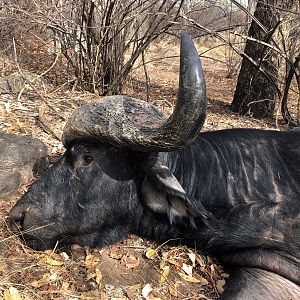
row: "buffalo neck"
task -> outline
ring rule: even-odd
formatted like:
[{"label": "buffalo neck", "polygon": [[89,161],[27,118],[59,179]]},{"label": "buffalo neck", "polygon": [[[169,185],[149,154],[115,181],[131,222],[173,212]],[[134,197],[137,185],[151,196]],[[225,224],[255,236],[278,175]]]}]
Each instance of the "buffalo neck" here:
[{"label": "buffalo neck", "polygon": [[[290,202],[291,214],[295,198],[285,198],[284,194],[296,194],[300,198],[300,192],[294,189],[299,179],[299,172],[297,171],[298,161],[291,161],[290,157],[285,155],[286,152],[284,138],[278,140],[278,132],[259,130],[243,130],[241,135],[241,129],[232,129],[201,133],[189,146],[174,152],[160,154],[174,175],[182,185],[187,195],[200,201],[204,207],[215,214],[223,215],[232,207],[256,204],[261,206],[274,205],[284,201]],[[277,157],[276,163],[273,158]]]},{"label": "buffalo neck", "polygon": [[132,223],[130,233],[137,235],[143,238],[155,241],[159,243],[163,243],[168,241],[172,244],[179,244],[185,232],[189,229],[184,225],[179,225],[177,226],[171,225],[167,215],[155,213],[145,206],[142,206],[139,213],[135,223]]}]

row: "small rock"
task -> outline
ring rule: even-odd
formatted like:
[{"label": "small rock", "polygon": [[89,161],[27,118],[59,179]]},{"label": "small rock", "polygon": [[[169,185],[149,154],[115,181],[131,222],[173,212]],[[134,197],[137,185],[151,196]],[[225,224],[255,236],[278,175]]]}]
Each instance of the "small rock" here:
[{"label": "small rock", "polygon": [[39,175],[46,170],[49,165],[49,160],[47,147],[40,140],[25,136],[0,133],[0,164],[1,168],[0,181],[0,199],[6,199],[11,197],[18,189],[21,185],[26,183],[34,177]]}]

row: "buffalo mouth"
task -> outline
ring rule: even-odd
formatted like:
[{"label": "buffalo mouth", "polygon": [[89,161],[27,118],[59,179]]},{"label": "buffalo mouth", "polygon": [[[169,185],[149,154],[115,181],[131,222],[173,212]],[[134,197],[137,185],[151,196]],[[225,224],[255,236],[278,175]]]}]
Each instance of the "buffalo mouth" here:
[{"label": "buffalo mouth", "polygon": [[23,222],[14,222],[10,220],[8,227],[11,232],[17,237],[27,246],[35,250],[41,251],[44,250],[55,247],[57,243],[57,237],[55,234],[55,230],[53,229],[55,225],[53,223],[40,226],[35,226],[25,227]]},{"label": "buffalo mouth", "polygon": [[49,239],[47,240],[29,236],[31,237],[25,236],[27,237],[22,236],[21,238],[23,243],[30,248],[37,251],[42,251],[55,248],[57,243],[55,239]]},{"label": "buffalo mouth", "polygon": [[18,233],[17,235],[25,245],[34,250],[39,251],[43,251],[49,249],[54,249],[54,248],[58,250],[67,248],[71,245],[76,244],[83,246],[94,246],[94,239],[96,234],[67,234],[59,236],[56,236],[52,238],[46,237],[45,238],[46,234],[43,234],[43,237],[41,237],[32,233]]},{"label": "buffalo mouth", "polygon": [[75,241],[79,240],[78,236],[72,236],[68,235],[60,237],[51,238],[39,237],[35,235],[23,233],[19,234],[18,235],[19,239],[28,247],[34,250],[39,251],[43,251],[49,249],[62,249],[72,244],[79,244]]}]

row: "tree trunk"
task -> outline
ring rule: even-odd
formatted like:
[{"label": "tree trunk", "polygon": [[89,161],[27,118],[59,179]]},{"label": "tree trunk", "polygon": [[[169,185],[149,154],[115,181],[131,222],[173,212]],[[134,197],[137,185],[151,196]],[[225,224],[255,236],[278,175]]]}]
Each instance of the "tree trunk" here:
[{"label": "tree trunk", "polygon": [[[244,114],[250,113],[254,117],[268,117],[272,116],[274,112],[275,102],[277,91],[275,84],[277,83],[278,69],[276,65],[277,61],[277,54],[269,48],[255,41],[247,40],[244,51],[246,55],[253,59],[258,65],[270,75],[269,79],[254,66],[247,58],[243,58],[241,67],[232,104],[231,105],[232,110]],[[253,19],[249,29],[248,36],[261,41],[269,42],[274,28],[275,28],[278,21],[278,17],[274,9],[273,10],[276,0],[262,0],[257,2],[257,4],[254,15],[266,29],[269,32],[265,33]]]}]

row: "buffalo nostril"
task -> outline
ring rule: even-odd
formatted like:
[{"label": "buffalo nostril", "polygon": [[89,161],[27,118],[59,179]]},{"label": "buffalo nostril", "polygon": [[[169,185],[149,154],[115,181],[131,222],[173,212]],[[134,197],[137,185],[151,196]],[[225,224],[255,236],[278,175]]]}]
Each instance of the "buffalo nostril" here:
[{"label": "buffalo nostril", "polygon": [[9,225],[11,230],[16,233],[20,232],[20,230],[22,230],[24,218],[25,218],[25,212],[23,211],[12,211],[9,216]]}]

